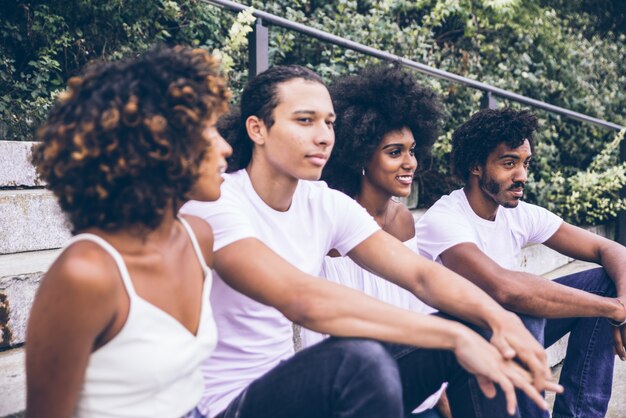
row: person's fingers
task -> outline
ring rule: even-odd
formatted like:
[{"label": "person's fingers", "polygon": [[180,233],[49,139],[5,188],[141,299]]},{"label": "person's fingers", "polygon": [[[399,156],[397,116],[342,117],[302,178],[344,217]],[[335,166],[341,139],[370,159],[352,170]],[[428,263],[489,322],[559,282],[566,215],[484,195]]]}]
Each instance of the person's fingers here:
[{"label": "person's fingers", "polygon": [[559,394],[564,392],[564,387],[561,385],[555,382],[549,381],[547,381],[546,384],[542,390],[554,392]]},{"label": "person's fingers", "polygon": [[542,409],[547,410],[548,408],[546,401],[540,391],[532,384],[531,375],[525,370],[518,365],[512,362],[507,365],[507,375],[514,385],[521,390]]},{"label": "person's fingers", "polygon": [[491,380],[483,376],[477,374],[476,379],[480,389],[485,396],[490,399],[496,396],[496,390],[495,386]]},{"label": "person's fingers", "polygon": [[515,386],[511,380],[506,375],[502,374],[501,376],[497,376],[495,380],[498,384],[505,395],[507,407],[507,411],[509,415],[514,415],[516,410],[517,405],[517,401],[515,391]]},{"label": "person's fingers", "polygon": [[508,360],[512,359],[516,356],[516,352],[514,348],[510,345],[506,338],[504,338],[498,335],[494,334],[490,341],[499,351],[504,358]]}]

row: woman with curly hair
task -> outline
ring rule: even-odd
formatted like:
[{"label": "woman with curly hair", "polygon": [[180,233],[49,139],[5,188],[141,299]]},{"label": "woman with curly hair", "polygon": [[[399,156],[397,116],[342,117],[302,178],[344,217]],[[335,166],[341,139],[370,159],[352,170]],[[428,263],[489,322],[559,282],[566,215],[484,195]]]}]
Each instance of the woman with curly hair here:
[{"label": "woman with curly hair", "polygon": [[[365,208],[382,229],[405,243],[410,248],[417,252],[413,215],[396,197],[406,197],[410,194],[414,173],[418,166],[417,157],[427,154],[436,137],[441,114],[437,98],[431,90],[421,86],[411,74],[399,68],[379,65],[366,67],[358,74],[337,79],[330,88],[337,117],[335,124],[335,147],[322,176],[329,186],[347,194]],[[321,275],[331,281],[357,289],[385,302],[402,308],[424,313],[430,313],[435,311],[406,290],[360,267],[348,257],[339,257],[335,250],[324,260]],[[441,395],[442,389],[425,401],[417,410],[420,417],[441,417],[433,408]],[[322,339],[322,335],[303,328],[301,336],[304,345],[308,346]],[[439,410],[446,416],[450,415],[445,397],[439,401]]]},{"label": "woman with curly hair", "polygon": [[209,225],[192,216],[176,217],[179,208],[186,199],[217,200],[230,149],[213,125],[226,108],[230,94],[219,72],[218,62],[203,50],[177,47],[157,48],[135,59],[89,66],[82,76],[70,79],[68,91],[64,93],[37,134],[42,142],[34,151],[33,162],[67,216],[75,235],[44,276],[32,308],[28,329],[26,356],[27,380],[27,417],[180,417],[190,412],[201,398],[203,383],[199,365],[216,346],[216,329],[208,296],[212,280],[211,276],[213,235]]}]

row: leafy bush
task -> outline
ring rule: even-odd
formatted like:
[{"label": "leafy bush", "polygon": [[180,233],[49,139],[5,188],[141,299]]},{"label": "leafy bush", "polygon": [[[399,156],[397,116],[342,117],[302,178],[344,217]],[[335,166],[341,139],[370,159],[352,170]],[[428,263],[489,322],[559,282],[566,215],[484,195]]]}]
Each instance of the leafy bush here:
[{"label": "leafy bush", "polygon": [[94,59],[110,60],[143,51],[156,43],[174,44],[181,43],[199,46],[211,50],[222,46],[234,16],[230,13],[205,4],[197,0],[111,0],[105,1],[85,0],[11,1],[0,2],[0,113],[0,138],[20,140],[30,138],[34,129],[45,116],[59,89],[63,88],[67,79],[78,72],[85,64]]}]

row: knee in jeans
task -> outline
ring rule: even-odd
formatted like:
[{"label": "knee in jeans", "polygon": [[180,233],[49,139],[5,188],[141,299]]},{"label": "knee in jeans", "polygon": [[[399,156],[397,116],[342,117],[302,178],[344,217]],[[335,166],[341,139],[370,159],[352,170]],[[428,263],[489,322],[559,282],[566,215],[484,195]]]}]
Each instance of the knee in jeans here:
[{"label": "knee in jeans", "polygon": [[616,297],[616,292],[615,285],[612,279],[609,277],[604,268],[598,268],[592,270],[597,279],[600,283],[600,290],[607,296]]},{"label": "knee in jeans", "polygon": [[369,340],[353,339],[347,339],[342,342],[342,353],[345,360],[353,364],[356,373],[360,372],[367,375],[373,382],[377,382],[377,387],[387,389],[393,391],[401,391],[401,387],[398,367],[397,363],[391,356],[381,343]]}]

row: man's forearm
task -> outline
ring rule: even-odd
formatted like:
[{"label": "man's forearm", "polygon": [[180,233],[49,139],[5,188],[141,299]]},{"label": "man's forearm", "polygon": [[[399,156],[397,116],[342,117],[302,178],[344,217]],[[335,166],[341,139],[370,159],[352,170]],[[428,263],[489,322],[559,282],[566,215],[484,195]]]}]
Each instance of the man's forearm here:
[{"label": "man's forearm", "polygon": [[505,311],[499,304],[480,288],[468,280],[448,269],[433,262],[429,262],[429,268],[422,273],[423,278],[416,292],[416,296],[430,305],[444,312],[482,327],[491,329],[500,322]]},{"label": "man's forearm", "polygon": [[548,318],[591,317],[603,317],[613,319],[619,319],[620,312],[616,309],[618,306],[613,298],[605,297],[557,283],[536,275],[520,272],[507,272],[507,279],[501,286],[503,290],[498,301],[506,308],[519,313]]}]

